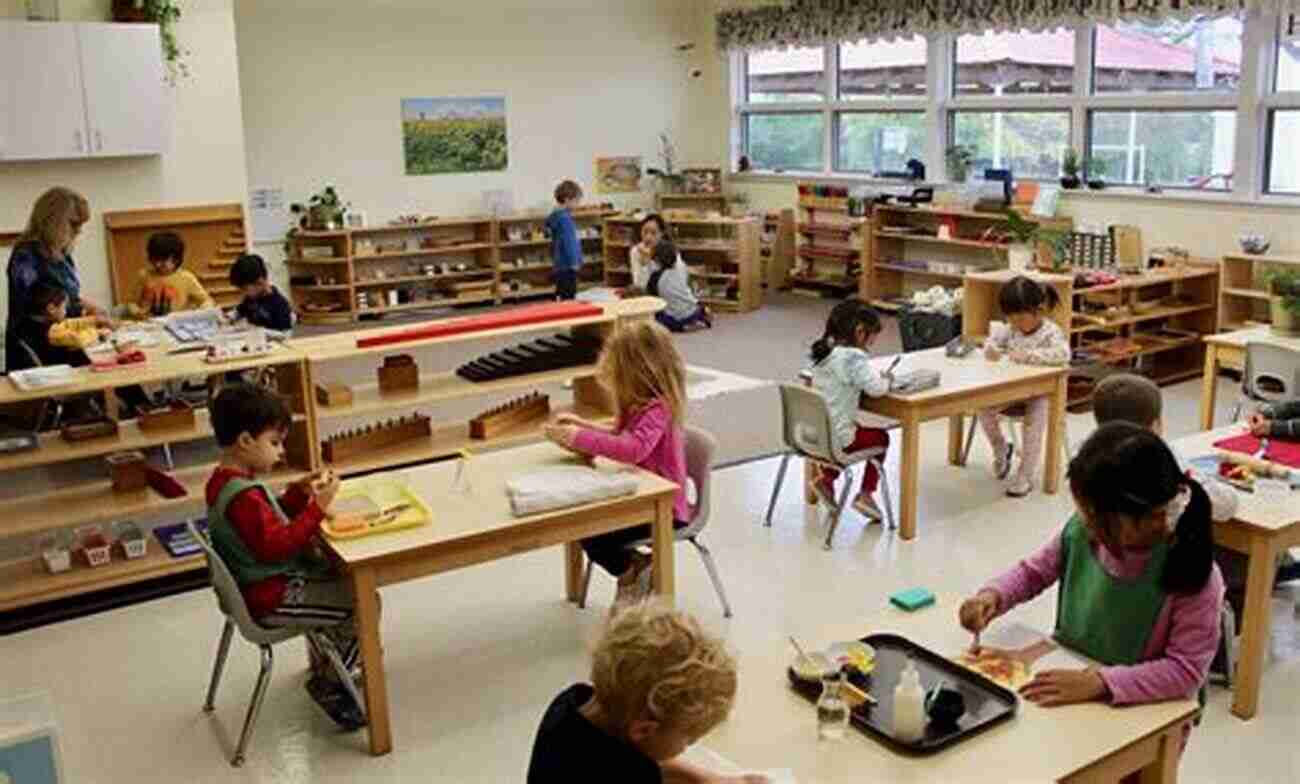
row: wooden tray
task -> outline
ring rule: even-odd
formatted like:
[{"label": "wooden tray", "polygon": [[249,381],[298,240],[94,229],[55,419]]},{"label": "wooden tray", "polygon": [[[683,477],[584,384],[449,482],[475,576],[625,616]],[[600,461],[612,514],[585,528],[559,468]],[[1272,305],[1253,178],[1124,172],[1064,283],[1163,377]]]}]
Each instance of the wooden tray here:
[{"label": "wooden tray", "polygon": [[[866,702],[851,711],[851,725],[899,752],[915,755],[927,755],[966,741],[984,731],[1013,717],[1018,709],[1018,700],[1014,693],[987,678],[900,636],[892,634],[873,634],[860,639],[876,650],[875,665],[871,674],[865,677],[865,683],[855,678],[854,685],[870,694],[876,701],[876,705]],[[920,674],[922,688],[927,690],[943,680],[963,694],[967,710],[954,727],[937,728],[933,724],[927,725],[924,737],[917,742],[906,742],[895,738],[892,732],[893,692],[909,656]],[[815,704],[821,692],[820,685],[802,680],[788,667],[787,674],[794,691]]]},{"label": "wooden tray", "polygon": [[371,509],[377,513],[401,505],[407,507],[384,522],[353,530],[339,531],[334,529],[328,516],[322,523],[321,530],[332,540],[347,540],[425,525],[432,521],[431,512],[423,500],[413,493],[405,483],[381,478],[367,479],[344,482],[333,504],[338,508],[345,509],[356,506],[359,510]]}]

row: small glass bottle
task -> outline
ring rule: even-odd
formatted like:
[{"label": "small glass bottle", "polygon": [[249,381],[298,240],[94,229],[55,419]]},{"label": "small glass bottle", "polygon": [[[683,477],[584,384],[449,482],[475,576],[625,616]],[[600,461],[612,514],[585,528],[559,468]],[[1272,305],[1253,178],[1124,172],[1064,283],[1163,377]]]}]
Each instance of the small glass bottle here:
[{"label": "small glass bottle", "polygon": [[822,679],[822,692],[816,704],[818,724],[818,740],[837,741],[843,739],[850,716],[850,709],[842,694],[844,675],[841,670],[825,674]]}]

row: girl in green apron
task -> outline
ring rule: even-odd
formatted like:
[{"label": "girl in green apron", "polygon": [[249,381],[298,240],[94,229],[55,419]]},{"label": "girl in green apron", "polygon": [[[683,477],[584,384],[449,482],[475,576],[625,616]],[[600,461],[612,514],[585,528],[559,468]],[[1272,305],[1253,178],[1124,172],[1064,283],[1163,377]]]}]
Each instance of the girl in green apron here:
[{"label": "girl in green apron", "polygon": [[992,582],[962,604],[958,618],[965,628],[978,634],[995,618],[1059,582],[1054,639],[1100,664],[1083,670],[1050,670],[1038,672],[1019,690],[1026,699],[1046,706],[1100,700],[1119,705],[1188,698],[1201,690],[1219,641],[1224,584],[1212,557],[1210,503],[1202,487],[1179,470],[1175,457],[1158,435],[1129,423],[1110,423],[1096,430],[1070,463],[1068,479],[1078,512],[1038,551]]}]

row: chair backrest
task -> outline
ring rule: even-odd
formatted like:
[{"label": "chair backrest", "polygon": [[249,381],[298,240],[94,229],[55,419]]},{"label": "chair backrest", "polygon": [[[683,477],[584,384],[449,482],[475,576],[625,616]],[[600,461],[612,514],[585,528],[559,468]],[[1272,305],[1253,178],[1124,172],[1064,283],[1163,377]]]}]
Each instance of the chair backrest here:
[{"label": "chair backrest", "polygon": [[257,624],[252,617],[237,582],[220,556],[212,546],[206,534],[197,529],[193,521],[187,521],[186,525],[190,534],[204,551],[209,568],[211,581],[221,612],[233,620],[243,636],[258,645],[270,630]]},{"label": "chair backrest", "polygon": [[694,485],[696,497],[691,519],[688,526],[678,532],[678,536],[692,536],[700,532],[709,520],[711,508],[711,476],[713,459],[716,452],[717,442],[713,435],[707,431],[699,428],[687,426],[685,432],[686,469],[689,478]]},{"label": "chair backrest", "polygon": [[1243,378],[1243,390],[1246,396],[1254,400],[1271,401],[1300,397],[1300,352],[1265,342],[1247,342]]},{"label": "chair backrest", "polygon": [[783,435],[786,446],[798,454],[829,462],[842,462],[840,451],[835,442],[828,404],[822,395],[810,387],[782,384],[779,388],[782,406]]}]

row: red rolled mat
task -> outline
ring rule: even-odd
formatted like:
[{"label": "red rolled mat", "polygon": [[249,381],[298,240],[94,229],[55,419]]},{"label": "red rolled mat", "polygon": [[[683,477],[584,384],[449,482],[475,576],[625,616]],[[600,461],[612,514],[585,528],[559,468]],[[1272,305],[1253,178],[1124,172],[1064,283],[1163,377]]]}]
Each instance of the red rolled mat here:
[{"label": "red rolled mat", "polygon": [[443,320],[407,329],[369,337],[357,338],[357,349],[398,344],[410,341],[532,324],[603,315],[604,308],[590,303],[570,301],[537,304],[476,316]]},{"label": "red rolled mat", "polygon": [[[1300,443],[1270,438],[1268,446],[1262,458],[1272,462],[1278,463],[1292,467],[1300,467]],[[1212,444],[1217,448],[1253,456],[1259,452],[1262,443],[1261,439],[1249,434],[1245,434],[1220,440]]]}]

